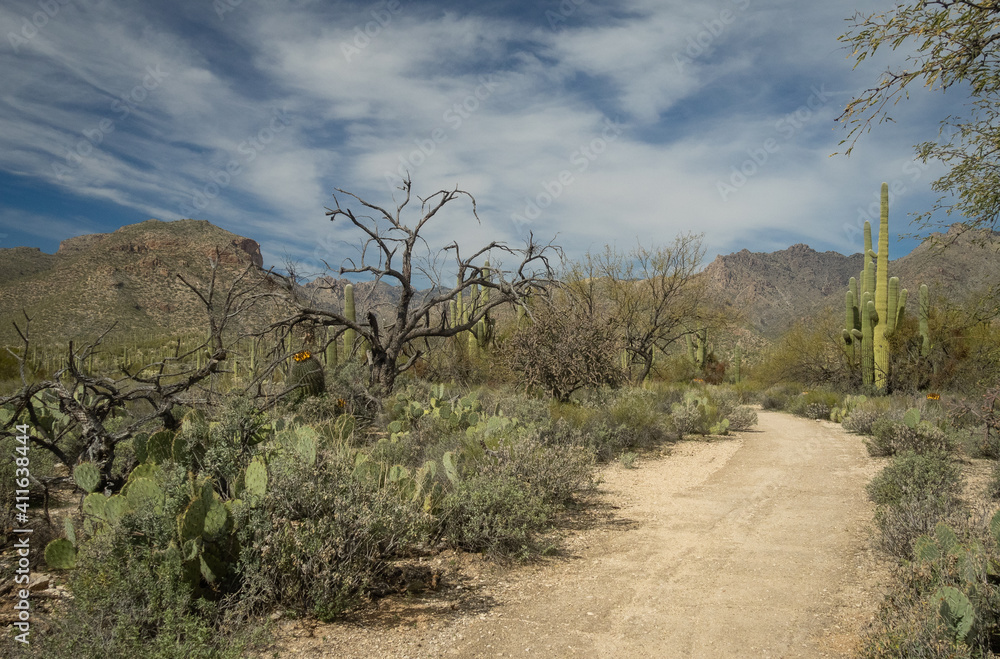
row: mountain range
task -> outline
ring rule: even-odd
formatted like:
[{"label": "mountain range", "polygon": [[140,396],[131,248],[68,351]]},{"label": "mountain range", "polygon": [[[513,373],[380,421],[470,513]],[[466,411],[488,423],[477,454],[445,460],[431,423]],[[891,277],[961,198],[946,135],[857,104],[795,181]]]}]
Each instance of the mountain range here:
[{"label": "mountain range", "polygon": [[[144,334],[205,330],[205,307],[177,275],[202,288],[210,281],[212,260],[218,260],[219,279],[229,282],[247,267],[261,268],[262,260],[259,243],[198,220],[160,221],[152,219],[105,234],[84,235],[63,241],[54,255],[26,247],[0,249],[0,345],[18,342],[12,322],[32,317],[31,332],[38,339],[62,342],[91,336],[116,321],[121,328]],[[773,253],[742,251],[717,257],[702,270],[710,296],[731,306],[749,328],[767,339],[777,337],[795,321],[810,318],[829,305],[842,305],[849,277],[858,276],[864,264],[860,253],[848,256],[834,252],[818,252],[800,243]],[[956,300],[1000,282],[1000,234],[961,232],[956,224],[946,233],[934,234],[909,254],[891,262],[891,273],[900,277],[902,287],[910,289],[913,302],[919,285],[926,282],[936,295]],[[322,277],[299,287],[299,292],[319,306],[340,309],[346,278]],[[397,300],[397,288],[381,283],[355,283],[359,311],[384,308]]]}]

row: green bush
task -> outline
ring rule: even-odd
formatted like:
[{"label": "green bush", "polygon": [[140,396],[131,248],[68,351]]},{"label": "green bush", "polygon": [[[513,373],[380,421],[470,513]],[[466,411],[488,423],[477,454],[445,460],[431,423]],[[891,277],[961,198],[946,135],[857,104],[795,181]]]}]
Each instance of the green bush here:
[{"label": "green bush", "polygon": [[928,593],[914,587],[912,573],[919,569],[914,566],[903,568],[905,582],[893,584],[882,602],[876,615],[868,624],[862,635],[857,657],[863,659],[966,659],[988,656],[951,638],[947,628],[937,610],[928,603]]},{"label": "green bush", "polygon": [[959,497],[963,484],[961,471],[946,453],[934,452],[919,454],[910,450],[897,455],[867,486],[868,497],[876,504],[875,522],[881,533],[880,542],[885,550],[898,557],[909,558],[912,553],[912,542],[915,538],[932,530],[936,524],[958,511],[961,504]]},{"label": "green bush", "polygon": [[885,417],[886,412],[873,403],[862,403],[849,412],[842,422],[842,425],[845,430],[852,433],[862,435],[872,435],[874,426],[876,422]]},{"label": "green bush", "polygon": [[552,510],[539,495],[526,486],[524,482],[512,475],[483,473],[461,481],[455,491],[448,496],[443,504],[446,536],[454,546],[470,551],[482,552],[495,558],[524,558],[538,551],[538,533],[550,527]]},{"label": "green bush", "polygon": [[839,394],[829,391],[817,389],[801,392],[796,396],[790,397],[786,410],[796,415],[814,419],[828,419],[832,410],[841,405],[841,398]]},{"label": "green bush", "polygon": [[242,557],[244,573],[266,604],[286,606],[303,613],[311,613],[322,620],[329,620],[352,606],[384,577],[391,559],[407,552],[428,538],[432,521],[420,508],[393,488],[381,487],[378,481],[352,475],[354,465],[327,453],[312,466],[301,462],[289,463],[286,469],[274,469],[262,508],[249,511],[242,532],[246,549]]},{"label": "green bush", "polygon": [[779,384],[772,386],[765,390],[761,396],[761,405],[764,410],[775,411],[785,410],[788,406],[793,397],[799,396],[804,387],[793,383],[788,384]]},{"label": "green bush", "polygon": [[747,430],[758,423],[758,415],[752,408],[743,404],[744,400],[740,393],[731,389],[721,387],[712,389],[710,393],[711,400],[716,406],[719,418],[726,419],[730,422],[728,427],[729,431],[738,431]]},{"label": "green bush", "polygon": [[893,442],[894,431],[897,421],[886,417],[878,417],[871,425],[869,429],[870,438],[866,437],[863,441],[869,454],[874,457],[887,457],[895,454],[896,452]]},{"label": "green bush", "polygon": [[571,502],[575,495],[592,489],[595,482],[595,454],[585,446],[576,445],[558,446],[545,445],[538,430],[533,430],[529,434],[499,448],[493,458],[484,460],[477,470],[478,476],[490,476],[515,479],[546,504],[561,505]]},{"label": "green bush", "polygon": [[872,425],[872,438],[863,440],[869,452],[873,457],[893,455],[910,450],[917,453],[947,453],[954,450],[954,443],[950,437],[938,428],[925,422],[913,426],[887,418],[881,418]]},{"label": "green bush", "polygon": [[126,659],[146,657],[167,659],[245,657],[249,647],[262,641],[267,627],[256,624],[256,630],[235,623],[222,603],[196,597],[184,579],[179,556],[153,549],[143,530],[155,532],[164,519],[151,516],[126,520],[81,545],[77,566],[70,574],[70,586],[73,596],[50,622],[50,630],[33,634],[31,646],[14,650],[10,657],[78,657],[98,659]]}]

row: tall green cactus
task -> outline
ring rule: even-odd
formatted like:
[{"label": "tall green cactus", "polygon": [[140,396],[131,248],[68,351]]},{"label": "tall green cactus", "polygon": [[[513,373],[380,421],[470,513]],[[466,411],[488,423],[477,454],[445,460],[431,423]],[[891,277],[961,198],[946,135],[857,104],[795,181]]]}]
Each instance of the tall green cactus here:
[{"label": "tall green cactus", "polygon": [[704,371],[710,356],[713,351],[712,345],[708,343],[707,334],[707,328],[702,328],[685,335],[687,345],[689,361],[693,364],[698,371]]},{"label": "tall green cactus", "polygon": [[919,291],[919,332],[922,339],[921,354],[922,357],[929,357],[932,345],[931,343],[929,325],[929,313],[930,305],[928,288],[926,284],[921,284]]},{"label": "tall green cactus", "polygon": [[848,290],[845,295],[845,327],[843,331],[843,336],[847,349],[848,357],[853,365],[860,355],[860,341],[854,338],[854,331],[861,331],[861,317],[859,308],[858,287],[857,278],[851,277]]},{"label": "tall green cactus", "polygon": [[328,367],[332,367],[337,365],[339,356],[338,353],[338,342],[335,340],[329,340],[328,336],[328,342],[325,352],[325,362]]},{"label": "tall green cactus", "polygon": [[[345,300],[344,309],[344,314],[347,319],[356,323],[356,313],[353,284],[346,284],[344,291]],[[355,330],[349,328],[343,333],[344,349],[344,353],[346,358],[350,359],[353,353],[355,338]]]},{"label": "tall green cactus", "polygon": [[[483,318],[478,321],[473,331],[476,338],[477,345],[480,350],[485,350],[489,345],[493,338],[494,320],[487,313]],[[488,306],[489,302],[489,288],[485,286],[478,290],[478,299],[481,306]],[[483,278],[490,282],[490,262],[485,261],[483,271]]]},{"label": "tall green cactus", "polygon": [[883,182],[881,190],[881,204],[878,253],[872,249],[871,227],[867,221],[864,226],[864,266],[860,282],[851,277],[848,291],[845,295],[845,326],[843,337],[852,360],[859,360],[861,367],[863,387],[883,393],[887,391],[890,367],[889,358],[889,339],[904,316],[907,296],[906,288],[900,291],[898,277],[889,277],[888,268],[888,185]]},{"label": "tall green cactus", "polygon": [[898,288],[898,278],[890,278],[888,273],[889,251],[888,208],[888,184],[883,182],[881,190],[881,204],[878,252],[871,252],[870,256],[876,259],[876,279],[874,291],[873,340],[873,347],[875,367],[874,382],[874,390],[885,393],[888,389],[889,369],[889,339],[904,311],[907,292]]}]

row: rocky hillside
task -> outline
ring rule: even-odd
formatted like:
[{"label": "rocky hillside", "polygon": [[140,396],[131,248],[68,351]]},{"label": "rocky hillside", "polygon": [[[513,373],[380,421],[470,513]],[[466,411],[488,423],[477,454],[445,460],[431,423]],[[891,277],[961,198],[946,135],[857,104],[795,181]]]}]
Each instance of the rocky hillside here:
[{"label": "rocky hillside", "polygon": [[[0,249],[0,345],[17,341],[11,322],[22,317],[22,308],[32,317],[32,332],[37,338],[58,341],[92,336],[116,320],[120,328],[150,335],[188,330],[203,331],[207,323],[203,306],[176,275],[181,272],[189,281],[207,282],[216,249],[222,255],[220,270],[224,280],[242,271],[248,265],[262,266],[260,247],[254,240],[233,234],[204,221],[184,220],[168,223],[150,220],[109,233],[83,236],[64,240],[55,254],[46,254],[35,248]],[[745,250],[716,258],[703,272],[712,298],[729,305],[747,327],[768,338],[777,337],[795,321],[812,318],[826,306],[840,308],[849,278],[858,275],[862,267],[861,253],[847,256],[834,252],[818,252],[801,243],[773,253],[756,253]],[[913,294],[921,283],[928,283],[936,294],[958,300],[970,293],[1000,282],[1000,234],[961,234],[954,228],[947,233],[933,235],[910,254],[892,262],[892,271]],[[372,309],[385,319],[398,297],[398,290],[386,282],[355,284],[356,305],[360,316]],[[303,285],[298,292],[320,308],[341,309],[346,278],[323,277]],[[993,247],[981,248],[975,242],[994,241]],[[948,242],[947,250],[936,248]]]},{"label": "rocky hillside", "polygon": [[22,309],[32,318],[31,330],[36,337],[65,339],[92,336],[116,319],[120,328],[153,333],[163,329],[192,329],[204,327],[206,318],[203,305],[176,276],[180,272],[191,282],[207,282],[210,274],[210,260],[220,253],[220,273],[226,278],[238,273],[249,264],[262,265],[260,247],[255,241],[223,230],[205,221],[185,220],[167,223],[152,219],[138,224],[126,226],[112,233],[86,235],[63,241],[55,254],[46,254],[35,248],[0,249],[0,343],[12,341],[16,335],[10,322],[23,318]]},{"label": "rocky hillside", "polygon": [[[744,250],[717,258],[704,269],[711,296],[730,304],[749,326],[768,338],[776,338],[796,321],[812,318],[823,308],[832,305],[840,309],[850,276],[859,277],[864,264],[860,253],[847,256],[834,252],[818,252],[801,243],[773,253],[757,253]],[[958,300],[973,292],[1000,283],[1000,234],[960,233],[956,224],[946,233],[933,234],[910,254],[890,262],[890,273],[900,278],[901,286],[915,294],[921,284],[926,283],[936,295]]]}]

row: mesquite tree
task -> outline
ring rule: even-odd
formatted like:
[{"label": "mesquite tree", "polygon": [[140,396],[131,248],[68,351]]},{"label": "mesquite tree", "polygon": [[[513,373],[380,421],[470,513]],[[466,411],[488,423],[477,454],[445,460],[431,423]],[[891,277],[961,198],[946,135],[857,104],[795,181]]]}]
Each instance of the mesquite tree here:
[{"label": "mesquite tree", "polygon": [[[398,287],[399,296],[390,318],[381,319],[372,311],[352,319],[345,313],[322,309],[299,297],[293,277],[285,279],[285,292],[297,311],[275,324],[290,327],[305,325],[335,327],[353,331],[365,341],[371,388],[376,395],[384,396],[392,391],[397,377],[414,365],[424,352],[416,345],[432,337],[451,337],[474,329],[490,310],[502,305],[523,303],[525,296],[556,283],[549,258],[561,255],[561,249],[551,243],[539,244],[531,234],[522,248],[514,248],[496,240],[465,255],[456,241],[434,252],[421,233],[446,204],[465,198],[471,205],[471,217],[480,222],[474,196],[460,189],[438,191],[420,201],[419,211],[411,220],[403,219],[404,211],[410,211],[412,181],[408,178],[401,183],[402,200],[387,208],[368,202],[355,194],[338,188],[337,192],[354,200],[354,208],[344,207],[334,193],[335,207],[326,209],[331,221],[344,221],[361,233],[360,260],[347,260],[339,269],[339,275],[350,273],[367,275],[376,282],[385,281]],[[458,318],[449,318],[448,303],[475,287],[490,294],[476,297],[477,303]],[[438,266],[443,259],[451,262],[454,285],[446,284]],[[513,258],[512,264],[503,264],[504,256]],[[428,249],[426,260],[417,250]]]},{"label": "mesquite tree", "polygon": [[648,247],[640,245],[625,253],[611,247],[598,254],[587,254],[579,261],[571,265],[564,279],[568,291],[592,315],[605,317],[619,332],[622,346],[626,352],[626,366],[637,365],[632,374],[634,381],[641,383],[652,370],[655,351],[665,352],[676,341],[691,333],[691,327],[704,327],[715,322],[710,318],[705,301],[704,282],[696,276],[704,254],[701,235],[681,234],[670,244]]}]

